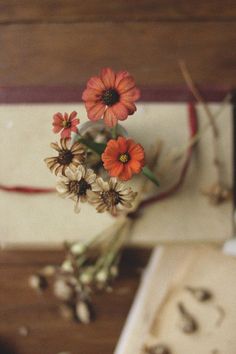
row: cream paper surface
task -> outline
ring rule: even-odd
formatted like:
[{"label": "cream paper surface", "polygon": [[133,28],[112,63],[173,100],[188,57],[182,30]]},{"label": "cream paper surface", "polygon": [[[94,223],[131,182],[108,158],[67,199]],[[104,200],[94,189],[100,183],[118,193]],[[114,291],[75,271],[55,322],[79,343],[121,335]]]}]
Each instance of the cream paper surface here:
[{"label": "cream paper surface", "polygon": [[[222,242],[232,236],[232,203],[230,202],[214,207],[198,192],[203,188],[209,187],[215,180],[215,171],[212,165],[212,140],[211,130],[207,129],[194,155],[185,184],[175,195],[144,210],[140,219],[136,222],[132,236],[132,242],[140,244],[155,244],[159,242],[199,241]],[[87,239],[93,237],[113,223],[113,218],[106,214],[97,214],[93,207],[83,204],[80,215],[74,214],[72,201],[62,199],[55,194],[26,196],[12,193],[0,192],[0,240],[2,245],[58,245],[64,240]],[[40,104],[18,105],[0,105],[0,159],[1,163],[0,176],[0,182],[9,185],[28,185],[44,187],[55,187],[55,178],[46,167],[43,158],[55,155],[49,146],[51,141],[56,141],[58,137],[51,132],[52,115],[56,112],[69,112],[76,110],[82,122],[87,121],[85,109],[82,104]],[[160,178],[162,187],[158,190],[154,187],[153,192],[158,192],[173,184],[177,180],[181,163],[166,169],[166,157],[184,146],[188,142],[187,104],[175,104],[139,103],[137,113],[121,124],[128,130],[130,136],[145,146],[147,152],[158,139],[164,141],[163,149],[158,170],[164,171]],[[220,131],[219,148],[221,161],[223,161],[224,181],[232,186],[232,114],[230,105],[226,105],[217,119],[217,124]],[[201,128],[207,124],[207,120],[202,109],[198,107]],[[210,104],[213,113],[219,110],[219,104]],[[133,188],[138,188],[139,182]]]},{"label": "cream paper surface", "polygon": [[[235,328],[236,324],[236,309],[235,305],[236,291],[235,281],[236,273],[236,257],[224,255],[222,251],[209,247],[170,246],[155,251],[142,283],[133,307],[129,316],[117,348],[114,354],[144,354],[143,347],[161,344],[167,345],[174,354],[200,354],[219,353],[235,354],[236,348]],[[192,334],[184,334],[180,328],[180,317],[177,305],[180,301],[198,323],[198,330]],[[194,288],[203,287],[212,293],[212,299],[203,303],[199,302],[185,289],[186,285]]]}]

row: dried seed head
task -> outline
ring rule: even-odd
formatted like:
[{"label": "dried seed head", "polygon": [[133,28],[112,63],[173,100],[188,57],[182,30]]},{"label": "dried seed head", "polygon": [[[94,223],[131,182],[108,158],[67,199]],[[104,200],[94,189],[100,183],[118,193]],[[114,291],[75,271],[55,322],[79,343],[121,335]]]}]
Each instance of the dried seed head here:
[{"label": "dried seed head", "polygon": [[74,295],[72,287],[67,284],[64,280],[60,279],[59,279],[55,281],[54,286],[54,293],[56,297],[64,301],[68,301],[72,299],[73,295]]},{"label": "dried seed head", "polygon": [[182,303],[178,303],[178,308],[180,315],[179,327],[182,331],[183,332],[187,334],[191,334],[197,331],[198,327],[198,325],[196,321],[191,314],[187,311],[185,307]]},{"label": "dried seed head", "polygon": [[187,286],[186,289],[188,291],[194,296],[197,301],[202,302],[210,300],[212,297],[212,295],[210,291],[206,289],[202,288],[195,288]]},{"label": "dried seed head", "polygon": [[104,283],[106,283],[108,279],[108,275],[109,277],[107,270],[103,270],[103,269],[99,271],[96,275],[96,281],[103,284]]},{"label": "dried seed head", "polygon": [[88,269],[86,270],[81,274],[79,279],[82,284],[86,285],[90,285],[92,283],[93,279],[93,275],[92,271],[91,271]]},{"label": "dried seed head", "polygon": [[73,267],[70,260],[65,260],[61,266],[61,269],[65,272],[72,273],[73,271]]},{"label": "dried seed head", "polygon": [[88,304],[84,301],[79,300],[76,305],[76,316],[78,320],[84,324],[89,324],[91,321],[91,311]]},{"label": "dried seed head", "polygon": [[171,353],[168,347],[162,344],[157,344],[159,345],[156,345],[148,347],[145,348],[145,352],[148,354],[171,354]]},{"label": "dried seed head", "polygon": [[47,283],[46,279],[42,275],[36,274],[30,276],[28,282],[30,287],[36,290],[42,290],[46,288],[47,287]]},{"label": "dried seed head", "polygon": [[86,251],[86,246],[80,242],[76,242],[78,243],[74,243],[71,247],[70,249],[71,253],[75,255],[76,256],[78,256],[82,254]]}]

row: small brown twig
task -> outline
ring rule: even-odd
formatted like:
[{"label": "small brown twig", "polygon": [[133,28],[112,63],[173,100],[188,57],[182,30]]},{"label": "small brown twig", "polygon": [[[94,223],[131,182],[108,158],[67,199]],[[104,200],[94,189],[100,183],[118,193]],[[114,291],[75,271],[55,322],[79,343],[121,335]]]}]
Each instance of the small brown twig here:
[{"label": "small brown twig", "polygon": [[202,104],[203,107],[211,125],[213,134],[213,146],[214,150],[213,165],[215,166],[216,170],[217,178],[217,182],[220,183],[220,162],[218,158],[217,145],[217,140],[219,133],[216,125],[215,122],[214,116],[210,110],[203,97],[199,91],[192,78],[185,62],[181,60],[179,62],[180,69],[184,78],[185,81],[191,92],[197,101]]}]

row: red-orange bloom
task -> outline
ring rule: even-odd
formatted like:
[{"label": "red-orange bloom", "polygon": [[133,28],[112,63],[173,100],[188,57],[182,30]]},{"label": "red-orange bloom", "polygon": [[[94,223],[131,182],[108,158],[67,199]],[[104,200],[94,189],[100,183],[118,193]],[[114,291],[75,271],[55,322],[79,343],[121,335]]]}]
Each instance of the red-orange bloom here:
[{"label": "red-orange bloom", "polygon": [[125,181],[131,179],[132,175],[140,173],[145,163],[145,155],[143,147],[139,144],[135,143],[132,139],[127,139],[123,137],[120,137],[116,140],[111,139],[108,143],[106,148],[102,156],[102,160],[104,164],[104,168],[108,171],[109,175]]},{"label": "red-orange bloom", "polygon": [[53,119],[53,132],[55,133],[59,133],[61,134],[61,138],[70,138],[72,132],[78,133],[78,130],[77,125],[78,125],[80,121],[77,117],[77,112],[73,111],[69,116],[68,113],[64,113],[64,116],[63,114],[58,112],[59,113],[54,114]]},{"label": "red-orange bloom", "polygon": [[117,124],[118,120],[123,120],[127,119],[128,115],[132,115],[136,110],[135,101],[139,99],[140,95],[140,91],[136,88],[134,78],[126,71],[119,71],[118,73],[114,73],[112,69],[108,68],[102,69],[100,77],[98,76],[92,77],[87,83],[87,87],[83,93],[82,98],[85,102],[88,118],[93,121],[96,121],[103,118],[106,125],[113,127]]}]

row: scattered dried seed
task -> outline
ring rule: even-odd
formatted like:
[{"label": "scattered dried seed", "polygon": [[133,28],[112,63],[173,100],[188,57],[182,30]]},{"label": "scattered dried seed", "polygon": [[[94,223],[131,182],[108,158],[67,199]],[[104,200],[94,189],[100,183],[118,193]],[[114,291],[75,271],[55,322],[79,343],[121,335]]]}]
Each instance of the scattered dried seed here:
[{"label": "scattered dried seed", "polygon": [[91,311],[88,304],[84,301],[79,300],[76,305],[76,316],[79,321],[85,324],[89,324],[91,321]]},{"label": "scattered dried seed", "polygon": [[145,348],[145,352],[148,354],[171,354],[171,353],[168,347],[162,344],[157,344],[159,345],[150,346],[152,347],[147,347]]},{"label": "scattered dried seed", "polygon": [[185,289],[191,293],[195,298],[196,300],[200,302],[204,302],[210,300],[212,297],[212,295],[210,291],[204,288],[195,288],[187,286]]},{"label": "scattered dried seed", "polygon": [[196,321],[190,313],[188,312],[183,304],[184,303],[178,303],[177,307],[181,316],[179,326],[182,331],[187,334],[191,334],[197,331],[198,327],[198,325]]},{"label": "scattered dried seed", "polygon": [[41,275],[35,274],[30,276],[28,282],[30,287],[36,290],[42,290],[46,288],[47,287],[47,283],[46,278]]},{"label": "scattered dried seed", "polygon": [[18,332],[20,336],[25,337],[27,337],[29,333],[29,329],[25,326],[22,326],[18,328]]}]

